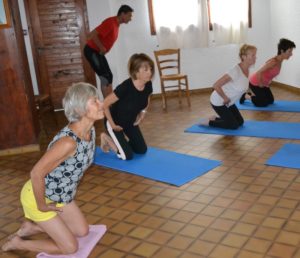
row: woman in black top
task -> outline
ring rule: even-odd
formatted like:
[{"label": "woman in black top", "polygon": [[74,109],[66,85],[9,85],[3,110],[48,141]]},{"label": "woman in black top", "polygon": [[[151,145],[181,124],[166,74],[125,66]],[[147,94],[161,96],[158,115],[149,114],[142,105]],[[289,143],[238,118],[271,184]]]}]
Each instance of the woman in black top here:
[{"label": "woman in black top", "polygon": [[104,110],[106,118],[105,125],[110,137],[104,133],[101,136],[101,144],[104,150],[107,151],[105,147],[109,146],[116,152],[118,156],[124,160],[129,160],[133,158],[133,153],[145,154],[147,150],[147,146],[139,127],[140,122],[144,119],[148,107],[150,102],[150,96],[153,92],[151,79],[152,79],[154,72],[154,64],[150,57],[142,53],[132,55],[128,63],[128,67],[130,78],[126,80],[117,87],[114,92],[107,96],[104,102]]}]

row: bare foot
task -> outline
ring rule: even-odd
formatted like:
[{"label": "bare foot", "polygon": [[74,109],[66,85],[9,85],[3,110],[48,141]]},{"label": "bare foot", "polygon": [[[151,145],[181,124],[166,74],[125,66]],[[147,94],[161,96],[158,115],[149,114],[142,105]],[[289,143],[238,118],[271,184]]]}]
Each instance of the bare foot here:
[{"label": "bare foot", "polygon": [[100,135],[101,141],[101,150],[102,148],[103,152],[107,152],[106,153],[110,151],[111,150],[115,152],[116,154],[118,151],[117,147],[113,141],[110,136],[109,136],[105,133],[101,133],[101,137]]},{"label": "bare foot", "polygon": [[2,245],[1,250],[5,252],[18,249],[20,245],[23,240],[17,235],[15,234],[14,236],[5,243]]},{"label": "bare foot", "polygon": [[14,238],[14,236],[19,236],[21,238],[33,235],[41,232],[41,230],[39,226],[32,222],[28,220],[25,220],[18,231],[13,234],[12,234],[7,238],[10,239]]},{"label": "bare foot", "polygon": [[217,119],[218,117],[214,115],[213,114],[210,118],[209,116],[209,121],[213,121]]},{"label": "bare foot", "polygon": [[211,121],[207,118],[202,118],[204,119],[200,119],[199,124],[201,126],[208,126],[209,125],[209,121]]}]

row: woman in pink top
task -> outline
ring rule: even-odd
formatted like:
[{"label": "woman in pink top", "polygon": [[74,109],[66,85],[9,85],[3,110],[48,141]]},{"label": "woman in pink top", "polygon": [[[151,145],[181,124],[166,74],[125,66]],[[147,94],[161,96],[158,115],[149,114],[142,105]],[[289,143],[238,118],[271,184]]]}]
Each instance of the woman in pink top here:
[{"label": "woman in pink top", "polygon": [[288,60],[292,55],[293,50],[296,46],[295,43],[287,39],[281,38],[278,44],[278,52],[276,56],[270,59],[256,72],[250,76],[250,81],[249,85],[251,90],[254,93],[247,93],[243,94],[240,100],[240,103],[243,104],[246,99],[251,100],[254,105],[260,107],[264,107],[274,103],[274,97],[272,93],[270,88],[270,84],[275,77],[280,73],[281,67],[283,60]]}]

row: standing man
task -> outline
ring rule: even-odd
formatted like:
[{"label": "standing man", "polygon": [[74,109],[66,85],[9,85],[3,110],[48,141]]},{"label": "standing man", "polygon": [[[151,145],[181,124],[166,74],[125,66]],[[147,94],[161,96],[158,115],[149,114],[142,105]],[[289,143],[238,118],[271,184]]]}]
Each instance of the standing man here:
[{"label": "standing man", "polygon": [[89,38],[84,48],[84,54],[86,58],[89,62],[95,72],[96,72],[100,79],[101,85],[101,90],[104,98],[112,92],[112,84],[113,76],[106,58],[105,54],[109,52],[118,37],[119,29],[120,24],[124,23],[126,24],[131,21],[133,9],[127,5],[122,5],[118,11],[117,16],[110,17],[106,19],[99,25],[90,33]]}]

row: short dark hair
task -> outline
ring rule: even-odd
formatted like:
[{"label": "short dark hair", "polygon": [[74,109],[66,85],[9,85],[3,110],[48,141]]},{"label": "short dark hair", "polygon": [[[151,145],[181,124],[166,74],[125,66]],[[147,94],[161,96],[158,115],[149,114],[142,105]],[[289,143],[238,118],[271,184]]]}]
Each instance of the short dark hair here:
[{"label": "short dark hair", "polygon": [[297,48],[296,47],[296,46],[294,42],[290,40],[283,38],[281,38],[278,44],[278,50],[277,54],[279,55],[283,52],[281,51],[285,52],[289,49]]},{"label": "short dark hair", "polygon": [[126,5],[122,5],[119,9],[117,15],[118,16],[119,16],[123,13],[126,13],[124,14],[135,11],[132,9],[134,8],[129,7],[131,6]]}]

